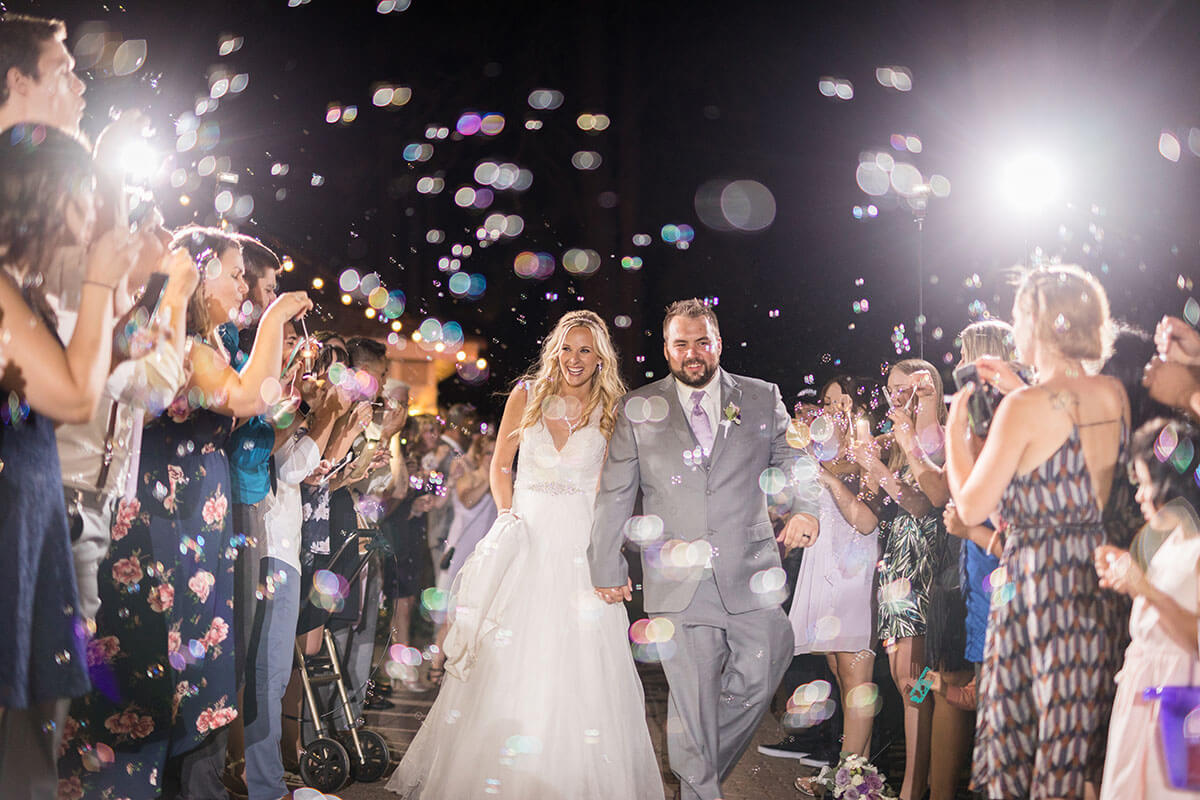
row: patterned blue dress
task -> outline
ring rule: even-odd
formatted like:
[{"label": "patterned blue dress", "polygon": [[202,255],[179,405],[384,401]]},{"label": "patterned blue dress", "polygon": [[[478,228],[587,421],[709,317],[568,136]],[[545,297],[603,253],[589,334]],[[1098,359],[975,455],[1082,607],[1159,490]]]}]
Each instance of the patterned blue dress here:
[{"label": "patterned blue dress", "polygon": [[[1013,479],[1003,494],[999,511],[1007,527],[1000,565],[1007,577],[1006,585],[995,578],[979,693],[973,785],[987,797],[1083,798],[1085,781],[1100,782],[1106,726],[1115,692],[1114,678],[1121,660],[1122,622],[1116,593],[1100,590],[1094,564],[1094,549],[1109,541],[1076,426],[1064,444],[1033,472]],[[1123,421],[1116,473],[1124,471],[1126,434]]]},{"label": "patterned blue dress", "polygon": [[66,724],[59,765],[60,797],[154,798],[160,794],[167,759],[190,751],[237,716],[233,641],[233,571],[238,547],[231,533],[228,465],[224,449],[233,419],[205,410],[191,410],[182,397],[161,416],[148,424],[144,432],[137,499],[120,505],[114,518],[112,547],[100,570],[101,606],[87,656],[97,690],[73,704]]}]

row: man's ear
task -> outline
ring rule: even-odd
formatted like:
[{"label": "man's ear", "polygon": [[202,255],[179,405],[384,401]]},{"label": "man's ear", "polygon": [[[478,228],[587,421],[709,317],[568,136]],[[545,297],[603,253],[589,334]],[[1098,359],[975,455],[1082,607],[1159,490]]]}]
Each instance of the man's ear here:
[{"label": "man's ear", "polygon": [[33,81],[33,77],[23,73],[18,66],[11,66],[5,75],[5,81],[11,103],[12,96],[18,94],[22,96],[28,94],[29,88]]}]

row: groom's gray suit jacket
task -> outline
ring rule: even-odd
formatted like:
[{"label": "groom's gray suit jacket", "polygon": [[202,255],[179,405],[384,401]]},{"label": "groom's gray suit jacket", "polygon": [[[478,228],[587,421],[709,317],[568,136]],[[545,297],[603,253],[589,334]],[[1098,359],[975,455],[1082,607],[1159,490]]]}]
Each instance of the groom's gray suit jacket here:
[{"label": "groom's gray suit jacket", "polygon": [[[603,469],[588,555],[593,584],[600,587],[624,586],[629,569],[620,551],[639,489],[643,495],[643,514],[662,518],[662,533],[651,541],[641,541],[645,611],[654,614],[680,612],[687,608],[705,572],[705,564],[687,563],[708,548],[693,546],[691,553],[679,551],[677,542],[706,541],[711,547],[712,572],[726,610],[734,615],[779,603],[779,592],[752,591],[751,580],[756,573],[781,565],[760,477],[769,467],[781,468],[788,477],[801,452],[788,445],[786,434],[790,419],[776,384],[720,371],[720,420],[712,421],[717,434],[709,459],[685,459],[684,454],[699,447],[679,400],[672,375],[627,394],[619,404],[617,419]],[[664,420],[632,423],[626,409],[631,401],[638,403],[633,418],[644,419],[647,399],[661,410],[661,399],[665,399],[669,410]],[[818,515],[818,506],[811,486],[796,487],[793,511]],[[740,414],[740,423],[726,418]]]}]

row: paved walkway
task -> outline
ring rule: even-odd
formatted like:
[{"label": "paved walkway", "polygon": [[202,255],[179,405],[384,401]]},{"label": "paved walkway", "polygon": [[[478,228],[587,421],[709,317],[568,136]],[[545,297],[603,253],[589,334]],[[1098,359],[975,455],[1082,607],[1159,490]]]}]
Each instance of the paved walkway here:
[{"label": "paved walkway", "polygon": [[[795,776],[813,772],[789,760],[769,758],[759,755],[755,749],[758,744],[777,742],[783,733],[775,719],[767,713],[757,732],[753,743],[724,786],[726,800],[759,800],[781,798],[796,800],[802,797],[793,786]],[[398,684],[391,700],[396,704],[394,709],[367,712],[367,726],[379,732],[388,740],[394,762],[400,759],[434,700],[435,692],[415,693],[402,689]],[[661,669],[654,665],[641,665],[640,670],[646,697],[648,724],[663,775],[668,797],[672,796],[678,784],[667,763],[664,732],[666,717],[667,684]],[[384,789],[385,779],[373,784],[350,784],[335,794],[343,800],[372,800],[397,797]],[[532,797],[519,800],[538,800]]]}]

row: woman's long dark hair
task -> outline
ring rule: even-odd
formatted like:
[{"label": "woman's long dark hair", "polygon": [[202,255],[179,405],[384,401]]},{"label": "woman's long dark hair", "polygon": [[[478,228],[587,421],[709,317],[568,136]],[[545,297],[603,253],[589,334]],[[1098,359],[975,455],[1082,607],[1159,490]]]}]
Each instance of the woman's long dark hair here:
[{"label": "woman's long dark hair", "polygon": [[79,140],[55,128],[42,125],[20,124],[0,132],[0,266],[17,281],[35,309],[53,319],[41,289],[43,271],[49,267],[60,247],[81,243],[74,242],[67,225],[66,206],[71,196],[82,189],[95,187],[95,174],[91,154]]}]

